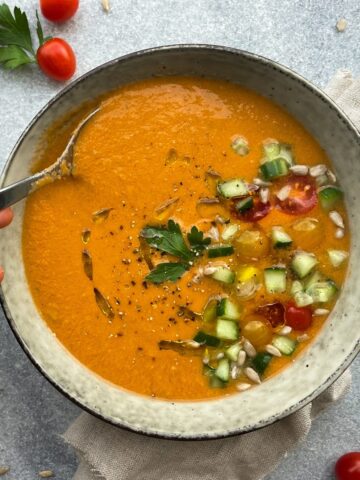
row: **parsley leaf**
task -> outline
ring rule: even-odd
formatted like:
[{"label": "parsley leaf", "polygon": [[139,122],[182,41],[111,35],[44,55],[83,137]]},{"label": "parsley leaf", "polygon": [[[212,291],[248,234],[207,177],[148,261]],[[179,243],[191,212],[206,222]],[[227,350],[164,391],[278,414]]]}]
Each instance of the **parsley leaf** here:
[{"label": "parsley leaf", "polygon": [[161,263],[156,266],[145,278],[145,280],[149,281],[156,284],[162,283],[166,281],[173,281],[173,282],[177,280],[188,270],[189,266],[183,263],[175,263],[170,262],[166,263]]},{"label": "parsley leaf", "polygon": [[180,258],[183,260],[188,261],[192,260],[194,256],[194,252],[189,249],[185,242],[179,225],[172,220],[169,220],[166,227],[146,227],[142,230],[140,235],[146,240],[149,245],[162,251]]},{"label": "parsley leaf", "polygon": [[193,226],[191,230],[187,235],[188,240],[191,246],[192,252],[193,250],[198,257],[206,248],[211,242],[211,239],[208,237],[204,238],[204,236],[203,232],[198,230],[196,226]]},{"label": "parsley leaf", "polygon": [[[13,14],[7,4],[0,4],[0,64],[6,69],[14,69],[26,64],[32,63],[36,63],[36,54],[34,49],[28,21],[26,14],[19,8],[15,6]],[[40,46],[45,42],[52,37],[44,37],[44,35],[38,14],[36,11],[37,23],[36,30]]]},{"label": "parsley leaf", "polygon": [[17,7],[14,8],[14,14],[12,14],[7,4],[2,4],[0,7],[0,46],[15,45],[31,53],[35,56],[35,53],[33,47],[31,35],[26,14]]},{"label": "parsley leaf", "polygon": [[27,53],[19,47],[15,45],[11,45],[6,47],[0,48],[0,64],[6,69],[14,69],[18,67],[27,64],[35,62],[31,57],[29,57]]}]

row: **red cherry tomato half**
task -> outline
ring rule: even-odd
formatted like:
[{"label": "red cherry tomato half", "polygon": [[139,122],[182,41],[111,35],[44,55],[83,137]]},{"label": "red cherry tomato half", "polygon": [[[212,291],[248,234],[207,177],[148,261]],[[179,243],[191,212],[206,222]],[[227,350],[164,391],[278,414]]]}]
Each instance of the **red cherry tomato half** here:
[{"label": "red cherry tomato half", "polygon": [[313,178],[309,176],[298,176],[294,175],[288,179],[286,184],[290,186],[291,190],[289,196],[284,200],[277,199],[277,206],[284,212],[291,215],[303,214],[308,212],[314,208],[317,204],[316,184]]},{"label": "red cherry tomato half", "polygon": [[258,307],[256,311],[261,315],[263,315],[271,324],[273,328],[284,325],[285,321],[285,311],[284,306],[279,302],[269,304]]},{"label": "red cherry tomato half", "polygon": [[335,467],[336,479],[339,480],[360,480],[360,452],[350,452],[340,457],[336,463]]},{"label": "red cherry tomato half", "polygon": [[312,322],[312,312],[311,308],[307,307],[297,307],[293,302],[289,302],[286,306],[285,311],[285,316],[286,324],[290,326],[295,330],[306,330],[311,326]]},{"label": "red cherry tomato half", "polygon": [[[253,223],[258,221],[267,216],[271,209],[272,208],[270,202],[262,203],[258,197],[254,196],[252,201],[254,202],[253,207],[248,210],[244,212],[237,212],[234,208],[233,211],[234,215],[239,219],[245,222]],[[238,199],[234,200],[238,202]]]},{"label": "red cherry tomato half", "polygon": [[58,38],[53,38],[44,43],[37,51],[37,60],[40,67],[43,72],[50,77],[58,81],[65,81],[72,77],[76,69],[76,58],[74,52],[69,44],[65,40]]},{"label": "red cherry tomato half", "polygon": [[79,0],[40,0],[40,5],[42,13],[44,17],[51,21],[58,22],[63,22],[71,18],[76,12],[79,6]]}]

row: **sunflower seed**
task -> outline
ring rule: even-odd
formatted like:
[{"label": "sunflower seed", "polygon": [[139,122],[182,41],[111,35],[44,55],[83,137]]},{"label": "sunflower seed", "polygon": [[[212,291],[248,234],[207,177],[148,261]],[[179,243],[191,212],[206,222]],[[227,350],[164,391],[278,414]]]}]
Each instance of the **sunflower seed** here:
[{"label": "sunflower seed", "polygon": [[171,198],[167,200],[160,205],[155,209],[155,213],[158,214],[164,213],[168,208],[179,201],[179,200],[178,196],[177,198]]},{"label": "sunflower seed", "polygon": [[300,335],[297,337],[297,341],[301,343],[301,342],[305,342],[309,340],[309,335],[305,333],[305,334]]},{"label": "sunflower seed", "polygon": [[278,333],[281,335],[287,335],[291,333],[292,329],[292,327],[285,325],[287,326],[282,327],[282,328]]},{"label": "sunflower seed", "polygon": [[100,223],[104,221],[108,218],[110,213],[113,209],[114,208],[104,208],[102,209],[101,209],[92,213],[92,219],[94,223]]},{"label": "sunflower seed", "polygon": [[82,240],[84,244],[87,244],[89,242],[91,234],[91,231],[88,229],[84,229],[82,232]]},{"label": "sunflower seed", "polygon": [[344,237],[345,233],[343,228],[337,228],[335,232],[335,238],[340,239],[342,239]]},{"label": "sunflower seed", "polygon": [[53,477],[55,476],[53,471],[49,470],[44,470],[39,472],[39,477],[44,478],[48,478]]},{"label": "sunflower seed", "polygon": [[329,213],[329,217],[336,226],[342,228],[343,230],[345,226],[344,223],[343,219],[341,216],[337,211],[332,211]]},{"label": "sunflower seed", "polygon": [[231,374],[231,378],[235,380],[239,375],[239,368],[236,364],[232,366],[230,376]]},{"label": "sunflower seed", "polygon": [[220,215],[216,215],[215,218],[215,222],[222,225],[226,224],[227,220],[228,221],[227,219]]},{"label": "sunflower seed", "polygon": [[243,391],[248,390],[251,386],[251,384],[247,383],[240,383],[236,385],[237,390],[239,391]]},{"label": "sunflower seed", "polygon": [[93,281],[93,267],[92,258],[88,250],[84,249],[82,252],[82,260],[84,271],[89,280]]},{"label": "sunflower seed", "polygon": [[110,319],[114,318],[114,313],[112,308],[109,302],[108,301],[97,288],[94,288],[94,293],[96,302],[98,306],[102,313]]},{"label": "sunflower seed", "polygon": [[219,231],[218,228],[213,226],[213,227],[210,228],[208,232],[207,232],[209,237],[211,238],[216,242],[218,242],[220,237]]},{"label": "sunflower seed", "polygon": [[249,367],[246,367],[244,371],[245,375],[252,381],[255,383],[260,384],[261,382],[261,380],[258,374],[253,368]]},{"label": "sunflower seed", "polygon": [[240,350],[237,360],[237,364],[239,367],[243,366],[246,360],[246,352],[244,350]]},{"label": "sunflower seed", "polygon": [[327,172],[327,169],[326,165],[322,164],[320,164],[310,168],[309,172],[312,177],[317,177],[323,175]]},{"label": "sunflower seed", "polygon": [[290,185],[286,185],[278,191],[276,195],[279,200],[282,201],[287,199],[291,191],[291,187]]},{"label": "sunflower seed", "polygon": [[215,267],[209,266],[205,266],[203,270],[203,274],[207,276],[214,274],[217,270],[217,268]]},{"label": "sunflower seed", "polygon": [[265,350],[270,354],[277,357],[281,357],[282,355],[279,349],[270,344],[268,344],[267,346],[266,344]]},{"label": "sunflower seed", "polygon": [[337,181],[337,179],[334,173],[330,170],[328,170],[327,173],[327,175],[329,179],[332,183],[336,183]]},{"label": "sunflower seed", "polygon": [[10,467],[4,466],[0,466],[0,476],[4,475],[10,471]]},{"label": "sunflower seed", "polygon": [[336,24],[336,28],[338,32],[344,32],[347,26],[347,22],[346,19],[342,18],[338,20]]},{"label": "sunflower seed", "polygon": [[262,203],[267,204],[269,200],[270,192],[268,188],[261,188],[259,193],[261,202]]},{"label": "sunflower seed", "polygon": [[265,181],[259,178],[255,178],[253,181],[254,184],[261,187],[268,187],[272,185],[272,183],[267,181]]},{"label": "sunflower seed", "polygon": [[294,165],[290,167],[290,171],[296,175],[304,176],[308,174],[309,168],[305,165]]},{"label": "sunflower seed", "polygon": [[255,357],[257,352],[253,345],[246,339],[245,339],[243,344],[243,348],[246,353],[249,357]]},{"label": "sunflower seed", "polygon": [[319,309],[315,309],[314,313],[313,311],[313,316],[321,316],[326,315],[330,312],[329,311],[328,309],[317,308]]}]

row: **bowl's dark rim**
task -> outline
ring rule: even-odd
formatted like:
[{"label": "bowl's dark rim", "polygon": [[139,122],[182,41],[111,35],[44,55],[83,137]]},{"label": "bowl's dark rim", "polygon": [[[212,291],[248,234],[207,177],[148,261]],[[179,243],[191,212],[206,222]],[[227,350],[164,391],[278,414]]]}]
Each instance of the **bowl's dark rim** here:
[{"label": "bowl's dark rim", "polygon": [[[25,138],[33,126],[42,115],[46,111],[60,98],[70,90],[84,81],[90,76],[99,71],[118,63],[122,63],[136,57],[147,56],[159,51],[206,50],[220,52],[245,57],[251,61],[264,64],[271,67],[278,72],[300,83],[326,103],[328,107],[336,111],[339,118],[353,134],[357,139],[360,152],[360,134],[349,118],[327,94],[300,75],[279,63],[262,56],[238,49],[223,46],[202,44],[176,44],[145,49],[116,58],[93,69],[81,76],[55,95],[35,116],[23,132],[10,154],[2,171],[0,179],[0,186],[2,186],[14,157]],[[282,419],[304,407],[331,385],[342,374],[355,358],[360,351],[360,336],[354,349],[332,375],[311,394],[281,413],[256,424],[247,426],[241,429],[236,429],[220,434],[197,434],[193,436],[180,433],[173,434],[153,431],[148,431],[120,423],[99,413],[72,396],[64,387],[56,383],[39,365],[17,330],[16,326],[5,300],[3,290],[0,286],[0,303],[9,325],[21,347],[34,365],[45,378],[60,392],[82,409],[106,422],[134,433],[158,438],[176,440],[210,440],[230,437],[256,430],[263,428]]]}]

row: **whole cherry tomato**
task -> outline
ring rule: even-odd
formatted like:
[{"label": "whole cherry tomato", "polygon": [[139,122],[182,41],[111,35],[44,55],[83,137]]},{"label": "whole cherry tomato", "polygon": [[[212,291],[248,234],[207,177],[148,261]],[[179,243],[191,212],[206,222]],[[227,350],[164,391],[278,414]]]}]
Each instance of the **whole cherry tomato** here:
[{"label": "whole cherry tomato", "polygon": [[79,0],[40,0],[40,5],[42,13],[44,17],[51,21],[58,22],[63,22],[71,18],[76,12],[79,6]]},{"label": "whole cherry tomato", "polygon": [[312,312],[311,308],[307,307],[297,307],[294,302],[290,302],[286,305],[285,312],[285,316],[286,324],[290,326],[295,330],[305,330],[311,326],[312,320]]},{"label": "whole cherry tomato", "polygon": [[277,206],[284,212],[291,215],[303,214],[308,212],[316,206],[317,202],[316,184],[313,178],[309,176],[298,176],[294,175],[288,179],[286,184],[290,186],[291,190],[288,197],[284,200],[277,199]]},{"label": "whole cherry tomato", "polygon": [[340,457],[336,463],[335,467],[336,479],[339,480],[360,480],[360,452],[350,452]]},{"label": "whole cherry tomato", "polygon": [[74,52],[69,44],[65,40],[58,38],[52,38],[44,43],[37,51],[37,60],[40,67],[43,72],[50,77],[58,81],[65,81],[72,77],[76,69],[76,58]]}]

